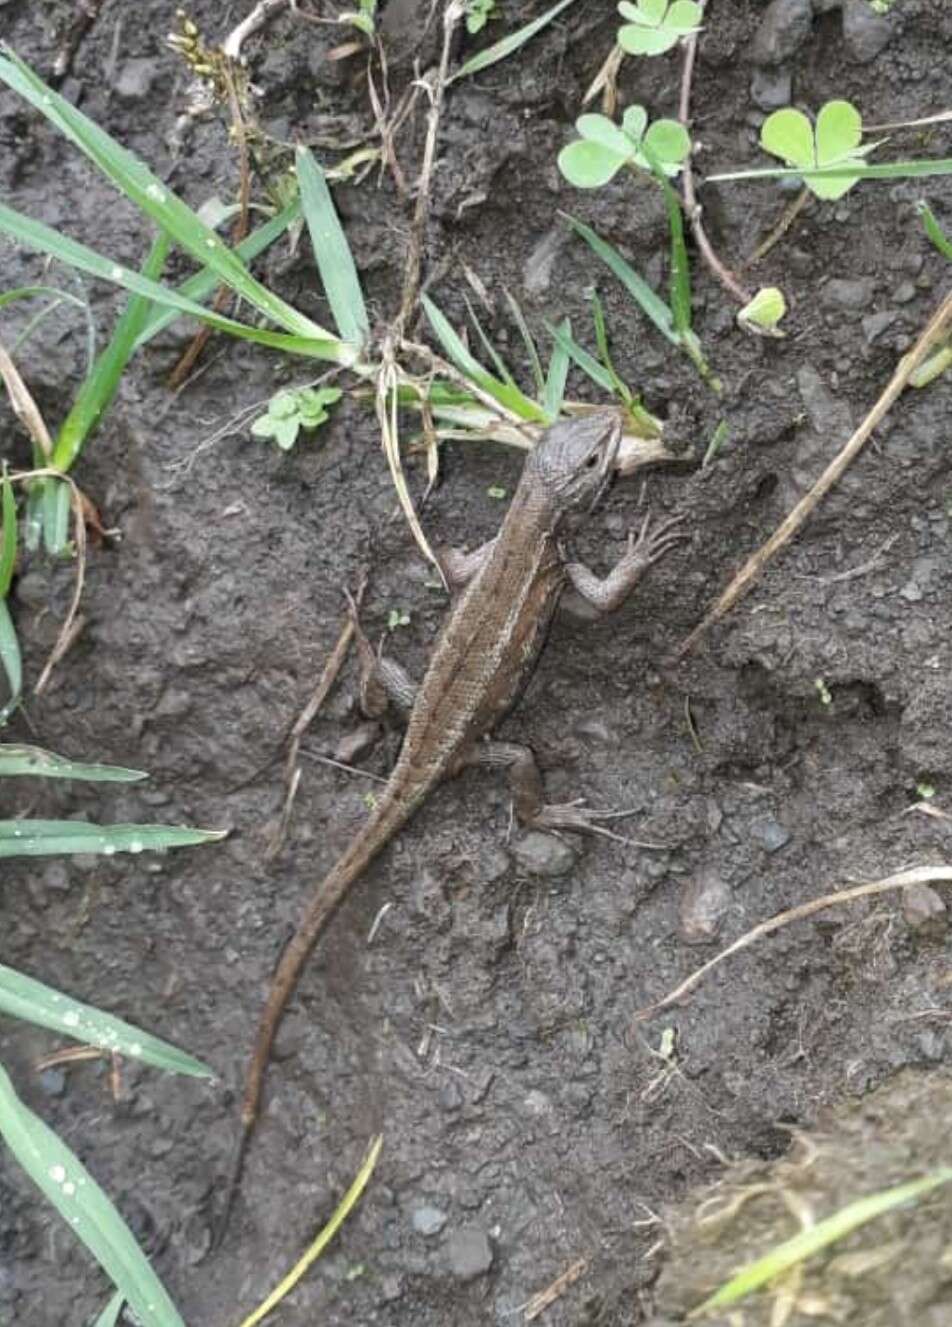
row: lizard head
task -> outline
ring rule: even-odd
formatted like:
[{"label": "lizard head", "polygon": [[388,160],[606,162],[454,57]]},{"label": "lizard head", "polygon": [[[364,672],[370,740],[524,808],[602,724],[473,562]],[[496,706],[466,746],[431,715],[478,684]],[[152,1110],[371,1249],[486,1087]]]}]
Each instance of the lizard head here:
[{"label": "lizard head", "polygon": [[609,481],[611,470],[617,456],[622,434],[621,416],[615,411],[601,411],[568,420],[560,420],[548,429],[530,454],[526,468],[531,470],[534,482],[542,486],[564,510],[594,505]]}]

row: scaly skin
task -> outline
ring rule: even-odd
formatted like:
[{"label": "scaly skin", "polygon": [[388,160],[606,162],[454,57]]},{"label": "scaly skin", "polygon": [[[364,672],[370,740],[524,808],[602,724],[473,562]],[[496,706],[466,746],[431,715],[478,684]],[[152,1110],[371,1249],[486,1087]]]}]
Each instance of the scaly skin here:
[{"label": "scaly skin", "polygon": [[[319,935],[357,878],[403,826],[437,784],[476,760],[494,762],[493,748],[481,742],[514,703],[533,669],[562,590],[569,580],[602,610],[616,606],[645,569],[677,540],[663,529],[650,540],[645,531],[604,583],[562,557],[557,538],[566,516],[577,507],[592,506],[608,482],[622,436],[619,415],[603,412],[551,426],[528,458],[518,487],[499,532],[455,604],[437,642],[411,712],[400,756],[372,813],[355,839],[315,890],[295,934],[281,957],[261,1018],[248,1068],[242,1107],[242,1133],[225,1216],[241,1171],[242,1158],[259,1110],[263,1082],[276,1029],[302,969]],[[540,779],[528,752],[500,745],[498,763],[519,764],[524,786],[516,807],[526,822],[584,830],[594,822],[575,807],[542,807]]]}]

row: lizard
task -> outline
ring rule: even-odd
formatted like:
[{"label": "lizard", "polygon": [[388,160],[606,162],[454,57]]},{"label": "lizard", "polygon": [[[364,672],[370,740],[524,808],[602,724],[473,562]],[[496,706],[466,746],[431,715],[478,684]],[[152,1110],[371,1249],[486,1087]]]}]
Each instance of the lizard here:
[{"label": "lizard", "polygon": [[496,537],[472,553],[440,560],[448,580],[460,590],[436,644],[418,690],[392,660],[376,659],[367,639],[357,632],[366,679],[404,705],[414,696],[398,761],[363,827],[312,893],[300,923],[279,961],[260,1019],[246,1073],[241,1112],[241,1129],[220,1231],[226,1221],[260,1105],[264,1079],[276,1030],[304,965],[322,931],[354,883],[439,784],[474,763],[507,766],[517,817],[525,827],[611,834],[597,823],[614,815],[584,809],[578,802],[548,806],[544,801],[542,778],[530,749],[512,743],[487,740],[489,733],[514,704],[532,671],[563,590],[570,586],[599,613],[611,612],[625,600],[646,569],[685,536],[675,530],[679,518],[629,534],[627,550],[606,578],[599,578],[580,563],[567,560],[560,538],[570,512],[593,507],[610,482],[622,438],[622,421],[617,411],[600,411],[551,425],[529,454],[509,508]]}]

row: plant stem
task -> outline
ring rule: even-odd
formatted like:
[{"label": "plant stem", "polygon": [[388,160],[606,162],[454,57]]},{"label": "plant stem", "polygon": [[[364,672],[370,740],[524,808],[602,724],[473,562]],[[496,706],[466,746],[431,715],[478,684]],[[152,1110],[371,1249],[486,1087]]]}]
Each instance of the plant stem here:
[{"label": "plant stem", "polygon": [[[733,298],[743,306],[750,302],[752,296],[732,270],[725,265],[716,253],[706,233],[701,218],[702,209],[697,199],[691,158],[689,154],[682,168],[683,202],[699,251],[712,272]],[[690,133],[690,96],[697,49],[698,33],[693,33],[684,40],[684,57],[678,119]],[[707,0],[699,0],[702,19]]]}]

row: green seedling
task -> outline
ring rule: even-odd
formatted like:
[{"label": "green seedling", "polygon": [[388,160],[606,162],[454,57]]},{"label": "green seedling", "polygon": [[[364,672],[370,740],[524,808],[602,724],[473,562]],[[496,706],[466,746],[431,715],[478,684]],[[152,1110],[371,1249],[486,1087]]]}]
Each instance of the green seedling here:
[{"label": "green seedling", "polygon": [[[946,338],[944,342],[938,345],[910,377],[910,385],[917,388],[924,388],[952,366],[952,339]],[[952,242],[945,234],[932,210],[925,201],[920,201],[916,209],[922,220],[926,234],[936,249],[943,257],[952,263]]]},{"label": "green seedling", "polygon": [[824,679],[818,678],[814,681],[814,686],[821,704],[825,707],[831,706],[833,702],[833,697]]},{"label": "green seedling", "polygon": [[[862,121],[859,111],[846,100],[833,100],[825,104],[818,113],[815,127],[804,113],[790,106],[776,111],[765,119],[759,140],[764,150],[794,166],[807,170],[835,166],[846,166],[859,161],[878,144],[860,146],[862,135]],[[857,174],[834,179],[804,177],[806,186],[820,199],[833,200],[843,196],[861,177]]]},{"label": "green seedling", "polygon": [[926,781],[921,781],[916,784],[916,792],[920,799],[927,801],[933,799],[936,795],[937,790],[934,785]]},{"label": "green seedling", "polygon": [[633,3],[623,0],[618,6],[619,14],[630,21],[618,30],[618,43],[627,54],[650,56],[659,55],[669,50],[685,37],[699,31],[703,8],[692,0],[643,0]]},{"label": "green seedling", "polygon": [[649,126],[647,112],[643,106],[633,104],[625,110],[620,127],[602,114],[584,114],[575,122],[580,139],[564,147],[558,157],[559,168],[569,183],[579,188],[597,188],[607,183],[626,165],[642,171],[651,171],[653,161],[667,177],[677,175],[691,151],[690,137],[684,127],[675,120],[659,119]]},{"label": "green seedling", "polygon": [[468,0],[466,11],[466,29],[472,36],[481,31],[496,9],[496,0]]},{"label": "green seedling", "polygon": [[342,389],[335,387],[316,388],[305,388],[278,392],[269,402],[267,412],[252,423],[251,431],[254,436],[273,440],[280,449],[287,451],[293,447],[301,430],[311,432],[329,419],[328,407],[334,405],[342,397]]},{"label": "green seedling", "polygon": [[479,72],[512,55],[534,36],[551,22],[576,0],[558,0],[551,8],[516,31],[507,35],[470,58],[447,80],[448,84]]},{"label": "green seedling", "polygon": [[392,631],[410,625],[410,615],[406,610],[393,608],[389,611],[387,621],[388,630]]},{"label": "green seedling", "polygon": [[737,321],[742,328],[757,335],[775,338],[783,338],[786,334],[777,326],[787,311],[785,298],[781,290],[775,287],[768,287],[760,289],[752,300],[738,312]]},{"label": "green seedling", "polygon": [[497,485],[492,485],[487,488],[487,495],[494,500],[503,500],[507,495],[507,491],[504,487]]},{"label": "green seedling", "polygon": [[357,12],[352,11],[341,13],[338,17],[337,21],[344,24],[348,24],[357,28],[367,36],[373,38],[375,34],[375,18],[377,6],[377,0],[359,0],[359,8]]}]

